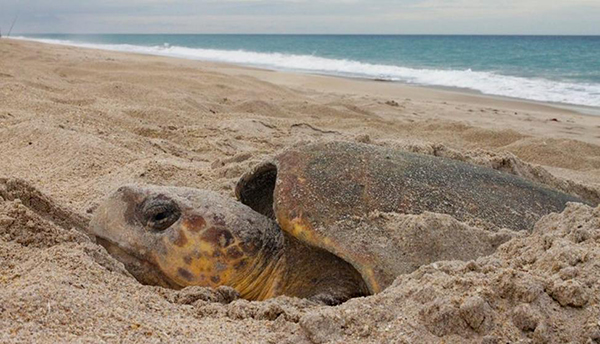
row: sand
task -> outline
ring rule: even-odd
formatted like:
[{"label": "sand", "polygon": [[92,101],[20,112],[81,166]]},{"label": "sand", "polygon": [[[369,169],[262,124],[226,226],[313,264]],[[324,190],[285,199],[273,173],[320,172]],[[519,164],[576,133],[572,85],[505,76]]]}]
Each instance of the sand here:
[{"label": "sand", "polygon": [[[562,213],[543,217],[532,232],[516,235],[490,255],[471,261],[444,261],[423,266],[414,272],[399,277],[393,285],[378,295],[352,300],[338,307],[321,306],[305,300],[283,297],[263,302],[240,300],[232,289],[211,290],[197,287],[176,291],[141,285],[115,260],[84,234],[91,214],[105,195],[123,184],[134,182],[204,188],[232,197],[234,184],[245,171],[269,156],[295,143],[335,140],[358,141],[462,160],[516,174],[579,196],[597,204],[600,200],[600,118],[545,104],[379,82],[277,72],[212,63],[101,51],[0,39],[0,342],[139,342],[376,343],[458,343],[549,342],[600,343],[600,209],[573,203]],[[418,215],[385,214],[391,225],[410,229],[432,226],[445,231],[467,226],[448,216],[429,213]]]}]

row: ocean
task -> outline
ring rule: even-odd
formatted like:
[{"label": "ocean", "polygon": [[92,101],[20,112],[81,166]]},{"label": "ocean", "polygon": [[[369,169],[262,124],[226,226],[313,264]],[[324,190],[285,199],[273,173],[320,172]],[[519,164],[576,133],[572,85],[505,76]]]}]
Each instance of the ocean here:
[{"label": "ocean", "polygon": [[455,88],[492,95],[539,101],[595,107],[600,107],[600,36],[488,36],[388,35],[260,35],[146,34],[107,34],[87,35],[48,34],[44,35],[23,35],[15,38],[29,39],[52,43],[200,60],[224,62],[278,70],[383,80],[417,85]]}]

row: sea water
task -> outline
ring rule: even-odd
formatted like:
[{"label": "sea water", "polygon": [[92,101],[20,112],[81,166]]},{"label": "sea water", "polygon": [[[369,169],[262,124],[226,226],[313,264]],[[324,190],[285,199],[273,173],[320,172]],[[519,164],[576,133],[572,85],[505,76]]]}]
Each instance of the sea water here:
[{"label": "sea water", "polygon": [[31,39],[44,42],[210,61],[224,62],[280,70],[392,81],[418,85],[457,88],[493,95],[540,101],[596,107],[600,107],[600,36],[502,36],[388,35],[214,35],[192,34],[171,35],[161,34],[114,34],[80,35],[50,34],[46,35],[25,35],[17,38]]}]

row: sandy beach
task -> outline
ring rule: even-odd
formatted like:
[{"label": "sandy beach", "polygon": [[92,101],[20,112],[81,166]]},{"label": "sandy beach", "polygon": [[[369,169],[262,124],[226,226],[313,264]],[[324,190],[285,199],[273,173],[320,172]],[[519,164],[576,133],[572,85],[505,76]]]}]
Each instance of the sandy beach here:
[{"label": "sandy beach", "polygon": [[[380,294],[351,300],[338,307],[319,306],[306,300],[281,297],[264,302],[251,302],[236,298],[229,289],[187,288],[179,292],[140,284],[100,246],[83,233],[95,209],[106,195],[127,182],[205,188],[233,198],[234,185],[242,174],[265,159],[296,143],[339,140],[361,142],[465,161],[525,177],[598,204],[600,200],[600,117],[546,104],[392,83],[270,71],[224,64],[114,52],[2,39],[0,52],[0,342],[72,342],[297,343],[405,343],[600,342],[600,209],[573,203],[563,213],[546,216],[538,222],[532,233],[515,233],[491,255],[470,262],[446,261],[423,266],[413,273],[399,277],[393,285]],[[420,215],[391,214],[403,228],[471,228],[446,215],[427,213]]]}]

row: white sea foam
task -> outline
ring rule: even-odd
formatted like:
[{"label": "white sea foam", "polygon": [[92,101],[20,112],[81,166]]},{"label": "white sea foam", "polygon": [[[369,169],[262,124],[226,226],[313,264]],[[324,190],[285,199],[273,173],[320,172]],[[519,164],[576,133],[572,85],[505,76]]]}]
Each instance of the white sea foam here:
[{"label": "white sea foam", "polygon": [[15,37],[19,39],[31,40],[48,43],[155,55],[238,64],[276,69],[362,78],[390,80],[420,85],[450,87],[474,90],[486,94],[541,101],[600,107],[600,84],[562,82],[539,78],[528,78],[502,75],[497,73],[466,70],[449,70],[419,69],[388,65],[372,64],[349,60],[331,59],[308,55],[296,55],[277,53],[262,53],[238,50],[222,50],[191,48],[166,44],[159,46],[143,46],[124,44],[95,44],[49,39],[34,39],[22,37]]}]

